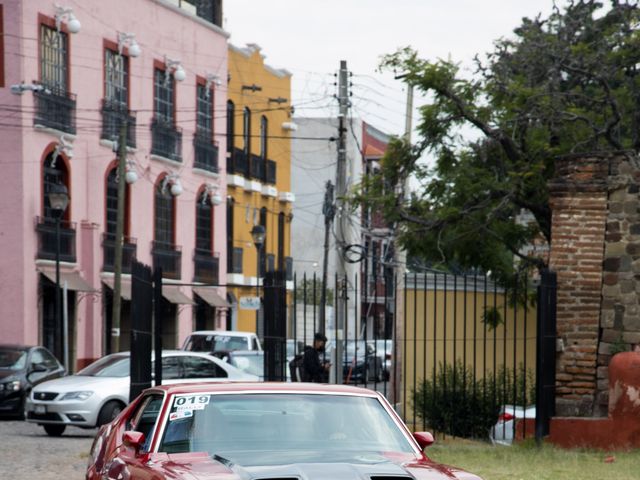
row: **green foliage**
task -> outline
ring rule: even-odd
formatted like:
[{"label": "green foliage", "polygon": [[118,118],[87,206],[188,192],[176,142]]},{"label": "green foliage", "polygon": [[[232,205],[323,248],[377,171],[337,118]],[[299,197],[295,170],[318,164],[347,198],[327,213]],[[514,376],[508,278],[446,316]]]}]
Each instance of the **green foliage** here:
[{"label": "green foliage", "polygon": [[436,377],[423,380],[413,392],[413,407],[418,418],[423,419],[428,426],[436,431],[459,437],[483,439],[488,438],[490,430],[497,422],[500,409],[505,404],[525,406],[535,402],[535,376],[531,370],[525,371],[522,363],[518,368],[515,380],[516,389],[514,393],[514,374],[512,369],[501,367],[495,372],[486,372],[483,378],[473,378],[473,367],[463,365],[460,360],[453,365],[440,363]]},{"label": "green foliage", "polygon": [[[420,107],[419,138],[414,146],[401,139],[392,140],[381,162],[381,172],[366,179],[353,194],[354,203],[383,212],[387,221],[397,224],[401,240],[409,255],[422,258],[438,269],[451,265],[492,271],[496,279],[507,280],[517,269],[542,268],[546,264],[542,256],[523,253],[523,246],[550,240],[551,214],[547,184],[554,173],[554,161],[560,155],[590,151],[640,150],[640,32],[637,27],[640,17],[636,2],[613,1],[606,10],[596,0],[572,0],[563,8],[556,7],[547,18],[524,19],[511,37],[495,41],[495,49],[482,60],[477,60],[475,73],[471,79],[460,76],[458,65],[450,61],[421,59],[411,47],[383,57],[380,69],[398,71],[430,102]],[[421,183],[420,188],[408,194],[404,190],[408,178]],[[433,160],[429,166],[421,159],[426,154]],[[471,129],[478,133],[470,138],[464,136]]]},{"label": "green foliage", "polygon": [[624,342],[623,337],[623,332],[620,332],[619,336],[616,339],[611,345],[609,351],[610,349],[610,355],[612,356],[618,353],[624,352],[628,351],[628,344]]},{"label": "green foliage", "polygon": [[[315,305],[319,306],[321,304],[322,286],[322,279],[306,279],[296,285],[296,301],[302,303],[309,305]],[[326,293],[326,306],[332,306],[334,301],[334,290],[327,286]]]},{"label": "green foliage", "polygon": [[488,328],[490,330],[496,329],[499,325],[503,323],[503,319],[501,314],[496,307],[487,307],[484,311],[482,315],[482,321]]}]

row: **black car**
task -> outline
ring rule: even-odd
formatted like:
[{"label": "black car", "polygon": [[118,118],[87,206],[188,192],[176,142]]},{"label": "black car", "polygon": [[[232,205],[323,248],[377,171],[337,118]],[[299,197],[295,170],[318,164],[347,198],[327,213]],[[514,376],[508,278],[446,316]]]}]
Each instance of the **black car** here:
[{"label": "black car", "polygon": [[22,416],[24,411],[24,403],[33,386],[44,381],[60,377],[65,374],[65,369],[58,361],[46,348],[38,346],[0,345],[0,415]]}]

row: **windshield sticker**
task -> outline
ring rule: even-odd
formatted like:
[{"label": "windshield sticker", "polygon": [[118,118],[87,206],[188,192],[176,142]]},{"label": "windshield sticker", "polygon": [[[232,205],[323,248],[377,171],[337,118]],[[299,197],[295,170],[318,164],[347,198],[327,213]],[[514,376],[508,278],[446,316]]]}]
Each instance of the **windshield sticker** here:
[{"label": "windshield sticker", "polygon": [[175,398],[174,405],[174,409],[189,409],[193,410],[196,409],[200,410],[204,408],[209,402],[209,395],[188,395],[184,396],[179,396]]},{"label": "windshield sticker", "polygon": [[193,416],[193,412],[190,410],[185,410],[187,409],[183,410],[180,410],[176,412],[171,413],[169,417],[169,421],[174,421],[179,419],[191,417]]}]

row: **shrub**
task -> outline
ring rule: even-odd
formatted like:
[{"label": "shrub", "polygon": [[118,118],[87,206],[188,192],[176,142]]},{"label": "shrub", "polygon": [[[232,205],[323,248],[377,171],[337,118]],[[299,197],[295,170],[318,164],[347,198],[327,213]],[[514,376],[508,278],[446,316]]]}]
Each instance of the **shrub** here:
[{"label": "shrub", "polygon": [[514,398],[514,379],[513,370],[502,367],[496,372],[487,372],[484,377],[474,379],[472,367],[466,367],[459,361],[453,365],[440,363],[435,378],[424,379],[413,393],[413,407],[417,416],[436,431],[460,437],[484,439],[488,438],[490,429],[496,424],[501,407],[506,404],[525,405],[525,382],[526,384],[526,405],[535,402],[535,382],[532,370],[526,372],[521,364],[515,378],[517,387]]}]

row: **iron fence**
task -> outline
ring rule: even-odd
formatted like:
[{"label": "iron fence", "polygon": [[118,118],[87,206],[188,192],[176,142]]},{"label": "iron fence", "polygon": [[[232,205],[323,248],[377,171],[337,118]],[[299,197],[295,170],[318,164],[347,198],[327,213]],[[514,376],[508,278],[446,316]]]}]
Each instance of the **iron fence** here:
[{"label": "iron fence", "polygon": [[194,167],[209,171],[214,173],[218,173],[218,145],[211,139],[211,135],[196,134],[193,141],[195,158],[194,161]]},{"label": "iron fence", "polygon": [[178,162],[182,162],[182,130],[171,123],[153,117],[151,125],[152,139],[151,154],[160,156]]},{"label": "iron fence", "polygon": [[[103,271],[114,271],[115,259],[115,234],[104,233],[102,241],[103,251]],[[122,246],[122,273],[131,274],[132,262],[136,259],[137,249],[136,239],[132,237],[125,237]]]},{"label": "iron fence", "polygon": [[162,270],[163,278],[176,279],[181,279],[181,247],[176,245],[153,241],[152,244],[152,248],[153,266],[154,270]]}]

